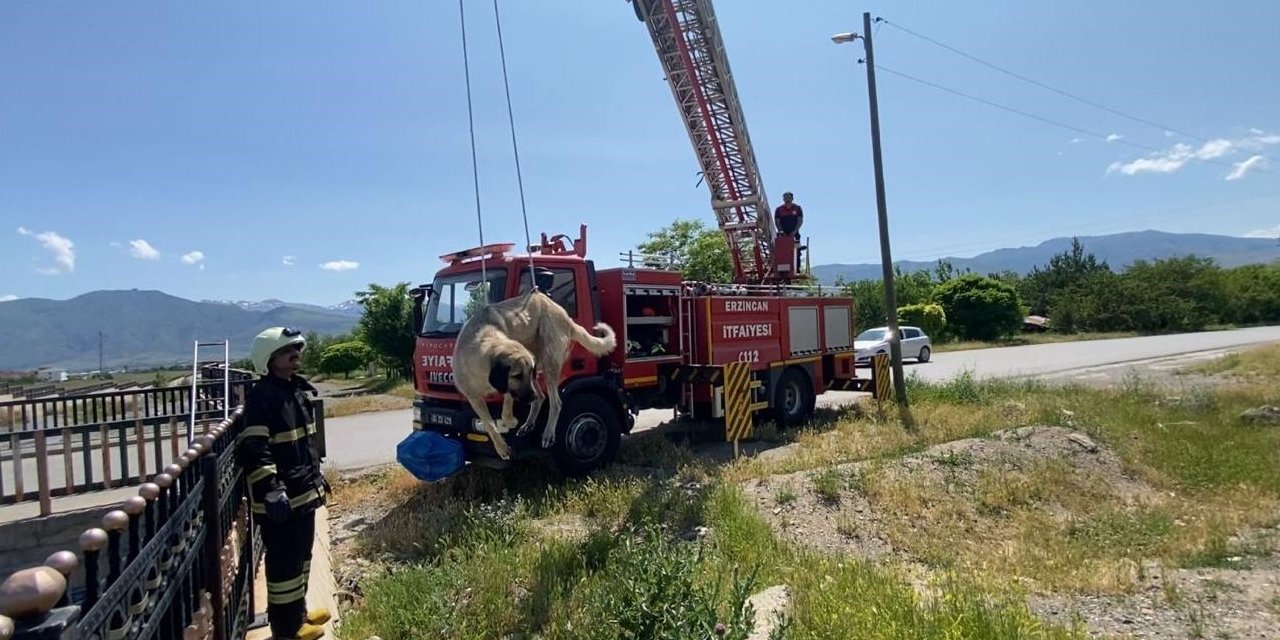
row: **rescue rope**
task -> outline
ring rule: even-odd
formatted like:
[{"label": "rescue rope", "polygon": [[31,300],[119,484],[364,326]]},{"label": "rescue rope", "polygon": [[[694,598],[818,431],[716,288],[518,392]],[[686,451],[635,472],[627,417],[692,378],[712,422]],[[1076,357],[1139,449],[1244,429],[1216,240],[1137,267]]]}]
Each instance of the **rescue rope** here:
[{"label": "rescue rope", "polygon": [[505,54],[504,42],[502,33],[498,0],[493,0],[494,13],[504,84],[513,151],[526,241],[526,247],[528,254],[531,289],[536,289],[537,285],[534,273],[534,264],[523,181],[517,142]]},{"label": "rescue rope", "polygon": [[[472,161],[474,190],[476,207],[476,216],[479,233],[480,247],[484,246],[484,239],[479,182],[478,181],[478,166],[475,137],[472,90],[470,81],[464,5],[464,0],[459,0],[458,4],[461,26],[464,71],[466,87]],[[481,258],[482,276],[481,287],[484,292],[484,303],[489,303],[487,272],[483,254]]]}]

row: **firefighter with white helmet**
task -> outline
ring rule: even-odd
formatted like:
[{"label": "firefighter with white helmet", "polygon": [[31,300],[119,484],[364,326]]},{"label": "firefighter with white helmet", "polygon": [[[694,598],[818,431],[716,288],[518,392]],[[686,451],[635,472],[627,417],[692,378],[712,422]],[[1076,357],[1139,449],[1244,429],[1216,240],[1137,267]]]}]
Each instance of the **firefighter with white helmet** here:
[{"label": "firefighter with white helmet", "polygon": [[259,332],[252,345],[251,358],[255,372],[261,376],[246,395],[243,419],[244,426],[238,453],[244,465],[254,520],[259,524],[265,548],[265,565],[268,595],[267,614],[273,638],[313,640],[324,636],[323,624],[331,618],[327,609],[307,610],[305,604],[317,507],[323,505],[329,488],[321,473],[313,407],[308,395],[317,395],[317,389],[297,373],[306,340],[298,329],[275,327]]}]

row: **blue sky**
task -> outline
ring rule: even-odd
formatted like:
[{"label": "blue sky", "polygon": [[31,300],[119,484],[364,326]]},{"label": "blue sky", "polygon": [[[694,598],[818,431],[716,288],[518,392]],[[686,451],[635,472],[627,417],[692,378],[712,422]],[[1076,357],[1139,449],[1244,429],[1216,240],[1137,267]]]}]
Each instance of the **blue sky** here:
[{"label": "blue sky", "polygon": [[[440,265],[437,255],[477,244],[457,2],[227,2],[204,4],[46,1],[0,3],[0,296],[65,298],[102,288],[152,288],[194,299],[282,299],[325,304],[339,303],[370,282],[427,281]],[[894,258],[927,259],[1037,243],[1051,237],[1152,229],[1241,235],[1280,231],[1280,100],[1279,2],[1054,3],[934,3],[805,1],[787,7],[762,0],[719,0],[716,9],[767,190],[775,206],[788,189],[804,207],[814,263],[878,261],[865,77],[858,44],[836,46],[829,35],[860,28],[864,10],[1055,87],[1197,137],[1166,133],[1015,80],[886,25],[875,34],[878,64],[1079,128],[1156,149],[1148,151],[1073,133],[881,73],[878,80]],[[679,216],[713,222],[691,149],[646,32],[624,0],[502,1],[503,26],[532,232],[571,233],[587,223],[591,255],[603,266],[617,265],[617,254]],[[486,241],[524,241],[490,1],[466,0]]]}]

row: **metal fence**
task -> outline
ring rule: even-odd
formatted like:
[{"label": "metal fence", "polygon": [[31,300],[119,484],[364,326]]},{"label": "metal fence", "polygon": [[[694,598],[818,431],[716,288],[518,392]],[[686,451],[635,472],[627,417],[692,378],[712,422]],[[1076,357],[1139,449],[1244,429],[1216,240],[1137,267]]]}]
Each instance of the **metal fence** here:
[{"label": "metal fence", "polygon": [[139,484],[151,473],[160,473],[166,453],[174,459],[191,444],[191,424],[224,418],[230,407],[241,404],[251,380],[233,377],[229,385],[231,399],[225,399],[223,381],[199,382],[194,407],[190,386],[176,386],[134,391],[115,391],[43,400],[25,400],[0,403],[0,414],[19,417],[17,424],[11,421],[9,433],[0,435],[0,505],[39,500],[43,516],[52,512],[52,498]]},{"label": "metal fence", "polygon": [[[9,578],[6,586],[29,586],[32,604],[15,617],[14,639],[25,640],[96,638],[102,640],[166,639],[181,640],[243,638],[254,619],[253,580],[263,549],[248,507],[243,469],[236,458],[235,447],[243,428],[239,406],[230,418],[208,429],[187,449],[129,498],[103,517],[102,527],[86,530],[80,537],[80,555],[64,550],[50,556],[43,566],[19,571]],[[318,416],[324,415],[322,401],[317,401]],[[317,431],[323,431],[323,419],[317,417]]]},{"label": "metal fence", "polygon": [[[193,407],[192,385],[183,385],[127,390],[119,389],[43,397],[18,399],[0,402],[0,425],[7,426],[9,431],[19,431],[124,421],[144,418],[189,416],[193,409],[198,413],[223,412],[224,383],[219,379],[197,383]],[[249,380],[232,377],[231,387],[243,387]]]}]

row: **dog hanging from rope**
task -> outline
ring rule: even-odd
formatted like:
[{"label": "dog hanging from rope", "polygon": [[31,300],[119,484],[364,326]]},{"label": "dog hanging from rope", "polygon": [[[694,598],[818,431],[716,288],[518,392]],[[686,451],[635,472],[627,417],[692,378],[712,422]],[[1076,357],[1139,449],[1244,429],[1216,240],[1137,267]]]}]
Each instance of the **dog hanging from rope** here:
[{"label": "dog hanging from rope", "polygon": [[[567,311],[537,287],[522,296],[486,305],[468,318],[458,335],[453,355],[454,377],[458,390],[467,398],[500,457],[510,460],[510,449],[502,434],[515,426],[514,401],[532,402],[528,416],[517,432],[521,436],[535,425],[545,399],[549,404],[548,418],[542,433],[541,443],[544,448],[554,445],[561,404],[558,388],[563,367],[575,342],[595,356],[601,357],[613,351],[617,345],[615,330],[606,323],[596,323],[594,336],[570,317]],[[504,394],[501,425],[495,424],[484,398],[494,392]],[[544,377],[546,388],[545,394],[536,382],[539,371]]]}]

